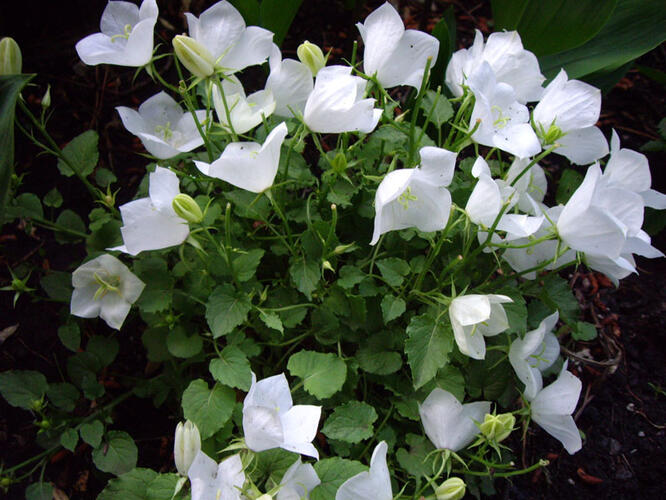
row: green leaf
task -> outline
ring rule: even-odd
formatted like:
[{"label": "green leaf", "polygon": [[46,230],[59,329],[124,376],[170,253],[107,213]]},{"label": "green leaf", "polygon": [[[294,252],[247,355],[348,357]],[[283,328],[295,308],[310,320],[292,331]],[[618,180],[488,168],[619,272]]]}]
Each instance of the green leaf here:
[{"label": "green leaf", "polygon": [[204,441],[221,429],[231,417],[235,403],[235,392],[230,388],[216,383],[211,390],[206,382],[200,378],[191,382],[182,395],[182,407],[185,418],[193,421],[197,426]]},{"label": "green leaf", "polygon": [[47,389],[46,394],[50,402],[57,407],[65,411],[69,412],[73,411],[80,397],[80,394],[76,387],[68,383],[51,383]]},{"label": "green leaf", "polygon": [[102,367],[110,365],[117,356],[119,349],[119,342],[114,338],[108,338],[98,335],[96,335],[91,337],[87,344],[86,351],[96,356]]},{"label": "green leaf", "polygon": [[410,476],[419,477],[431,476],[433,468],[434,455],[429,455],[435,448],[427,438],[413,434],[407,434],[406,441],[409,446],[409,450],[402,448],[398,449],[396,453],[396,457],[400,466],[406,470]]},{"label": "green leaf", "polygon": [[394,319],[398,318],[405,312],[406,308],[406,304],[404,300],[400,298],[396,297],[392,295],[385,295],[381,302],[381,307],[383,319],[385,324],[387,324]]},{"label": "green leaf", "polygon": [[557,309],[559,312],[560,319],[570,325],[575,323],[579,313],[579,305],[567,281],[554,274],[550,274],[544,279],[538,297],[553,311]]},{"label": "green leaf", "polygon": [[282,322],[280,318],[277,314],[270,312],[261,311],[259,316],[262,321],[267,327],[279,331],[282,335],[284,332],[284,330]]},{"label": "green leaf", "polygon": [[57,208],[61,206],[63,202],[63,198],[59,191],[54,187],[44,196],[43,200],[43,204],[50,207]]},{"label": "green leaf", "polygon": [[23,193],[15,198],[14,205],[7,208],[8,220],[19,217],[24,218],[30,218],[43,219],[44,217],[43,208],[40,200],[34,193]]},{"label": "green leaf", "polygon": [[320,460],[313,465],[321,483],[310,492],[310,500],[334,500],[337,491],[342,484],[348,479],[359,473],[367,470],[367,467],[357,461],[336,457],[335,457]]},{"label": "green leaf", "polygon": [[427,90],[422,101],[421,106],[424,116],[430,115],[431,122],[440,127],[448,121],[453,115],[453,109],[451,104],[445,96],[432,90]]},{"label": "green leaf", "polygon": [[61,435],[60,440],[60,444],[65,448],[73,452],[75,449],[78,442],[79,438],[78,434],[76,430],[71,428],[67,428]]},{"label": "green leaf", "polygon": [[386,375],[397,372],[402,366],[402,359],[399,353],[391,351],[377,351],[373,345],[368,347],[359,349],[356,354],[356,358],[361,368],[366,372],[381,375]]},{"label": "green leaf", "polygon": [[158,257],[148,257],[137,261],[134,265],[134,273],[147,285],[136,303],[143,312],[151,313],[164,311],[169,307],[172,301],[172,291],[174,280],[165,260]]},{"label": "green leaf", "polygon": [[408,263],[402,259],[396,258],[386,258],[376,262],[376,264],[379,269],[382,276],[388,284],[394,287],[401,285],[404,280],[404,277],[408,275],[410,271],[410,268]]},{"label": "green leaf", "polygon": [[66,160],[59,159],[57,165],[62,175],[69,177],[74,175],[75,173],[71,166],[80,174],[85,177],[92,173],[98,161],[98,135],[96,131],[92,130],[87,130],[73,139],[63,148],[62,153]]},{"label": "green leaf", "polygon": [[315,262],[306,260],[305,256],[297,258],[292,258],[289,269],[290,275],[297,289],[305,295],[310,301],[312,297],[312,293],[317,287],[320,277],[320,272],[319,265]]},{"label": "green leaf", "polygon": [[260,7],[261,26],[274,33],[274,43],[280,46],[286,35],[293,20],[296,15],[303,0],[262,0]]},{"label": "green leaf", "polygon": [[378,416],[374,408],[366,403],[355,401],[350,401],[341,406],[337,407],[327,419],[325,424],[321,432],[331,439],[335,439],[350,443],[357,443],[373,436],[373,424],[377,420]]},{"label": "green leaf", "polygon": [[408,339],[405,344],[405,351],[411,369],[414,387],[418,389],[433,378],[439,369],[447,365],[449,353],[453,350],[453,335],[449,325],[442,322],[437,322],[430,315],[420,315],[412,318],[407,328]]},{"label": "green leaf", "polygon": [[203,349],[203,339],[196,333],[188,335],[185,329],[180,324],[167,334],[166,342],[169,353],[175,357],[184,358],[190,358],[198,354]]},{"label": "green leaf", "polygon": [[522,295],[514,289],[510,288],[504,288],[497,291],[495,293],[509,296],[514,302],[505,303],[501,304],[507,316],[509,327],[506,331],[509,333],[521,333],[526,331],[528,314],[525,301]]},{"label": "green leaf", "polygon": [[456,49],[456,23],[453,5],[451,5],[444,10],[442,17],[433,29],[431,33],[439,42],[439,49],[436,61],[433,61],[430,78],[430,86],[435,87],[443,84],[444,79],[444,75],[453,51]]},{"label": "green leaf", "polygon": [[265,196],[242,190],[234,190],[236,191],[224,192],[225,196],[232,204],[235,214],[240,217],[265,221],[270,217],[271,211],[271,206],[269,200]]},{"label": "green leaf", "polygon": [[71,274],[65,272],[53,271],[41,278],[40,284],[52,300],[69,303],[70,301],[73,288],[71,284]]},{"label": "green leaf", "polygon": [[468,391],[470,396],[475,399],[480,398],[493,401],[498,400],[506,390],[511,378],[512,369],[505,354],[498,351],[488,351],[485,360],[471,360],[467,374],[468,378]]},{"label": "green leaf", "polygon": [[460,401],[464,400],[465,394],[465,381],[464,377],[459,369],[452,365],[448,364],[438,371],[435,381],[436,386],[445,390],[451,393]]},{"label": "green leaf", "polygon": [[64,209],[56,220],[56,224],[77,233],[82,233],[82,236],[77,236],[71,233],[56,230],[55,232],[56,240],[60,243],[66,243],[79,240],[85,237],[86,231],[86,227],[80,216],[70,209]]},{"label": "green leaf", "polygon": [[567,202],[576,190],[581,184],[583,180],[583,175],[574,169],[568,168],[563,171],[558,185],[556,195],[556,202],[559,204],[566,204]]},{"label": "green leaf", "polygon": [[148,360],[152,362],[161,362],[172,358],[167,345],[167,336],[170,331],[166,326],[163,327],[147,328],[142,335],[141,339],[146,351]]},{"label": "green leaf", "polygon": [[99,447],[104,433],[104,426],[102,422],[98,420],[93,420],[95,421],[85,423],[80,426],[79,430],[81,439],[90,445],[94,448]]},{"label": "green leaf", "polygon": [[324,399],[331,396],[341,389],[346,379],[347,368],[345,362],[334,354],[330,353],[321,353],[303,350],[290,356],[287,367],[290,373],[295,376],[302,378],[304,382],[304,387],[307,392],[319,399]]},{"label": "green leaf", "polygon": [[73,352],[77,352],[80,346],[81,336],[80,330],[78,325],[75,321],[71,321],[58,328],[58,336],[63,345],[68,349]]},{"label": "green leaf", "polygon": [[230,2],[240,13],[243,17],[245,21],[246,25],[260,25],[261,20],[260,17],[260,6],[258,0],[230,0]]},{"label": "green leaf", "polygon": [[37,482],[39,483],[34,483],[28,486],[25,491],[25,500],[51,500],[54,498],[53,487],[51,483]]},{"label": "green leaf", "polygon": [[206,305],[206,319],[215,339],[229,333],[237,326],[244,322],[251,308],[251,304],[247,296],[244,292],[236,291],[232,285],[225,284],[215,288],[210,296]]},{"label": "green leaf", "polygon": [[117,179],[113,172],[108,169],[104,168],[99,168],[95,173],[95,181],[97,185],[103,188],[107,188],[109,186],[113,183],[117,181]]},{"label": "green leaf", "polygon": [[236,273],[237,279],[241,282],[247,281],[254,277],[256,270],[265,252],[261,249],[253,249],[244,254],[241,255],[233,260],[233,267]]},{"label": "green leaf", "polygon": [[251,474],[251,478],[257,483],[263,480],[272,481],[276,484],[279,484],[287,469],[298,459],[298,455],[280,448],[269,449],[255,454],[256,459],[256,465]]},{"label": "green leaf", "polygon": [[576,340],[581,341],[590,341],[597,337],[597,330],[594,324],[588,323],[589,322],[577,321],[575,327],[571,333],[572,337]]},{"label": "green leaf", "polygon": [[99,470],[117,475],[123,474],[131,470],[136,466],[138,451],[136,445],[130,435],[122,431],[109,431],[106,435],[102,444],[93,450],[92,455],[93,461]]},{"label": "green leaf", "polygon": [[241,349],[234,345],[229,345],[222,350],[219,357],[212,359],[209,364],[209,371],[215,380],[227,386],[237,388],[247,392],[250,387],[252,378],[250,364],[245,354]]},{"label": "green leaf", "polygon": [[27,409],[31,409],[34,403],[42,400],[48,388],[48,384],[46,378],[40,372],[28,370],[11,370],[0,373],[0,392],[7,402],[12,406]]},{"label": "green leaf", "polygon": [[352,288],[359,283],[364,279],[366,275],[358,268],[354,266],[348,265],[344,265],[339,271],[339,277],[336,284],[344,289],[348,290]]},{"label": "green leaf", "polygon": [[148,488],[151,483],[158,475],[156,472],[150,469],[136,468],[109,481],[107,485],[97,498],[99,500],[153,500],[148,497],[147,492]]}]

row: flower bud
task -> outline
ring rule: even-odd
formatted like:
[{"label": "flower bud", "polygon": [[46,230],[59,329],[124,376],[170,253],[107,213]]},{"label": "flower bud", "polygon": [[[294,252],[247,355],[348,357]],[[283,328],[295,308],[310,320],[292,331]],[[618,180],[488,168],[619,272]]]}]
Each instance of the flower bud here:
[{"label": "flower bud", "polygon": [[499,443],[507,437],[512,432],[515,422],[515,416],[509,413],[501,414],[500,415],[486,414],[483,423],[479,426],[482,433],[488,440],[492,440]]},{"label": "flower bud", "polygon": [[256,500],[272,500],[273,497],[270,495],[266,493],[258,497]]},{"label": "flower bud", "polygon": [[342,152],[338,152],[335,156],[331,162],[332,167],[333,171],[339,174],[343,174],[347,168],[348,164],[345,156]]},{"label": "flower bud", "polygon": [[183,193],[180,193],[175,196],[172,202],[172,207],[176,214],[190,223],[200,223],[203,219],[203,214],[200,207],[193,198],[188,195]]},{"label": "flower bud", "polygon": [[185,423],[179,422],[176,428],[174,443],[174,459],[179,475],[186,476],[191,465],[195,457],[201,448],[201,440],[199,431],[195,424],[188,419]]},{"label": "flower bud", "polygon": [[437,500],[459,500],[464,497],[466,489],[466,485],[464,481],[457,477],[451,477],[445,481],[438,487],[436,488],[435,492]]},{"label": "flower bud", "polygon": [[307,41],[304,41],[297,49],[297,55],[300,61],[309,68],[314,77],[326,64],[326,58],[321,50],[318,46]]},{"label": "flower bud", "polygon": [[214,61],[212,56],[207,49],[193,38],[183,35],[177,35],[172,42],[175,53],[181,63],[194,75],[201,78],[206,78],[214,73]]},{"label": "flower bud", "polygon": [[12,37],[5,37],[0,40],[0,76],[20,74],[22,70],[22,55],[18,44]]},{"label": "flower bud", "polygon": [[51,106],[51,101],[50,84],[49,84],[46,91],[43,96],[41,100],[41,105],[43,109],[47,109]]}]

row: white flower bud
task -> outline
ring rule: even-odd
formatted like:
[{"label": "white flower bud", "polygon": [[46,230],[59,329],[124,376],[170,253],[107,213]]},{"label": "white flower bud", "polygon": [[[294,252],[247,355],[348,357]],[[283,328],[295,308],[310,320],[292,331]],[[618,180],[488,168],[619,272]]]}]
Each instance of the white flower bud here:
[{"label": "white flower bud", "polygon": [[0,76],[20,74],[22,70],[22,55],[18,44],[12,37],[5,37],[0,40]]},{"label": "white flower bud", "polygon": [[297,55],[300,61],[309,68],[313,76],[317,75],[318,71],[326,65],[326,58],[321,50],[318,46],[307,41],[304,41],[297,49]]},{"label": "white flower bud", "polygon": [[457,477],[451,477],[442,483],[435,491],[437,500],[460,500],[465,496],[466,485],[463,480]]},{"label": "white flower bud", "polygon": [[197,223],[201,222],[203,218],[203,214],[200,207],[192,197],[184,193],[180,193],[175,196],[172,202],[172,207],[176,214],[190,223]]},{"label": "white flower bud", "polygon": [[199,431],[196,425],[188,419],[185,423],[179,422],[176,428],[174,442],[174,460],[179,474],[186,476],[193,461],[201,448],[201,440]]},{"label": "white flower bud", "polygon": [[172,42],[175,53],[181,63],[194,75],[201,78],[206,78],[214,73],[214,67],[213,58],[209,51],[201,44],[194,39],[184,35],[177,35]]}]

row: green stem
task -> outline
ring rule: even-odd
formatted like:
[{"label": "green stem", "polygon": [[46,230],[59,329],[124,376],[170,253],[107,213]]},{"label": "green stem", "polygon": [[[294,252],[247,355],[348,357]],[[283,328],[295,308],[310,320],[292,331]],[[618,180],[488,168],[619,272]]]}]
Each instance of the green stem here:
[{"label": "green stem", "polygon": [[409,152],[408,156],[407,167],[412,167],[417,143],[414,136],[416,126],[416,122],[419,112],[420,105],[423,98],[429,77],[430,69],[432,63],[432,59],[430,56],[427,60],[421,84],[412,112],[409,137]]}]

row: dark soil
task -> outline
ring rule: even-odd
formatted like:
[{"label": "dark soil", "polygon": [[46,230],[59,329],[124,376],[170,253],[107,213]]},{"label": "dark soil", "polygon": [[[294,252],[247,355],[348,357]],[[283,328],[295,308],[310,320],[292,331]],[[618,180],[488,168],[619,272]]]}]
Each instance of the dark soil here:
[{"label": "dark soil", "polygon": [[[570,457],[558,442],[536,427],[531,430],[521,460],[528,465],[545,456],[552,465],[531,475],[496,482],[497,498],[523,499],[630,498],[635,500],[661,498],[665,469],[666,381],[665,356],[666,344],[666,290],[663,285],[666,260],[639,260],[640,276],[627,277],[617,289],[600,276],[580,270],[570,278],[584,310],[586,320],[596,323],[602,331],[595,341],[564,344],[571,354],[570,366],[583,381],[583,391],[576,415],[579,428],[586,434],[582,450]],[[90,127],[100,133],[100,165],[114,171],[120,181],[119,204],[130,200],[144,172],[145,159],[137,154],[142,148],[123,128],[113,107],[120,105],[136,106],[155,91],[144,72],[132,83],[133,70],[106,66],[86,67],[78,59],[73,45],[81,38],[96,31],[105,0],[70,0],[61,2],[8,2],[0,19],[0,36],[13,36],[23,49],[24,71],[39,74],[23,95],[36,110],[47,83],[52,84],[53,113],[50,130],[60,145]],[[42,371],[49,380],[58,380],[68,354],[55,333],[64,316],[61,304],[20,298],[14,309],[10,292],[0,294],[0,330],[18,324],[18,331],[0,343],[0,370],[29,369]],[[657,125],[666,106],[664,88],[633,70],[604,98],[600,125],[607,137],[613,127],[620,133],[622,146],[636,149],[649,140],[657,138]],[[357,32],[353,24],[383,2],[374,0],[345,11],[341,1],[317,2],[306,0],[283,47],[286,57],[294,57],[297,44],[306,39],[332,50],[333,58],[349,55]],[[165,471],[172,469],[172,435],[178,408],[154,408],[150,401],[133,398],[114,410],[114,428],[127,430],[139,442],[139,465]],[[57,244],[48,230],[36,229],[29,235],[18,224],[7,224],[0,236],[0,287],[9,282],[8,268],[16,270],[27,264],[45,270],[71,271],[71,266],[81,261],[86,252],[79,246]],[[24,190],[42,196],[56,185],[69,205],[85,218],[91,204],[86,190],[76,181],[63,180],[56,170],[54,158],[44,156],[17,134],[16,171],[24,176]],[[74,453],[60,452],[51,459],[44,475],[71,498],[94,498],[108,479],[92,465],[89,449],[82,445]],[[475,28],[492,32],[489,6],[483,2],[435,2],[432,11],[425,14],[422,1],[401,1],[401,12],[409,27],[432,27],[445,6],[455,5],[460,47],[470,45]],[[9,467],[39,453],[31,415],[8,405],[0,398],[0,462]],[[138,319],[122,328],[120,355],[103,377],[109,395],[120,395],[127,376],[149,372],[153,367],[145,360]],[[180,0],[158,0],[164,22],[156,30],[165,41],[185,29]],[[649,154],[654,188],[665,192],[664,154]],[[664,46],[641,58],[640,64],[665,70]],[[22,498],[25,486],[39,477],[39,469],[30,480],[12,488],[8,498]],[[83,336],[91,336],[97,327],[111,334],[102,323],[87,322]],[[213,1],[192,0],[189,10],[199,12]],[[666,251],[664,232],[652,243]],[[77,415],[86,415],[92,408],[76,408]],[[39,288],[38,275],[28,285]]]}]

